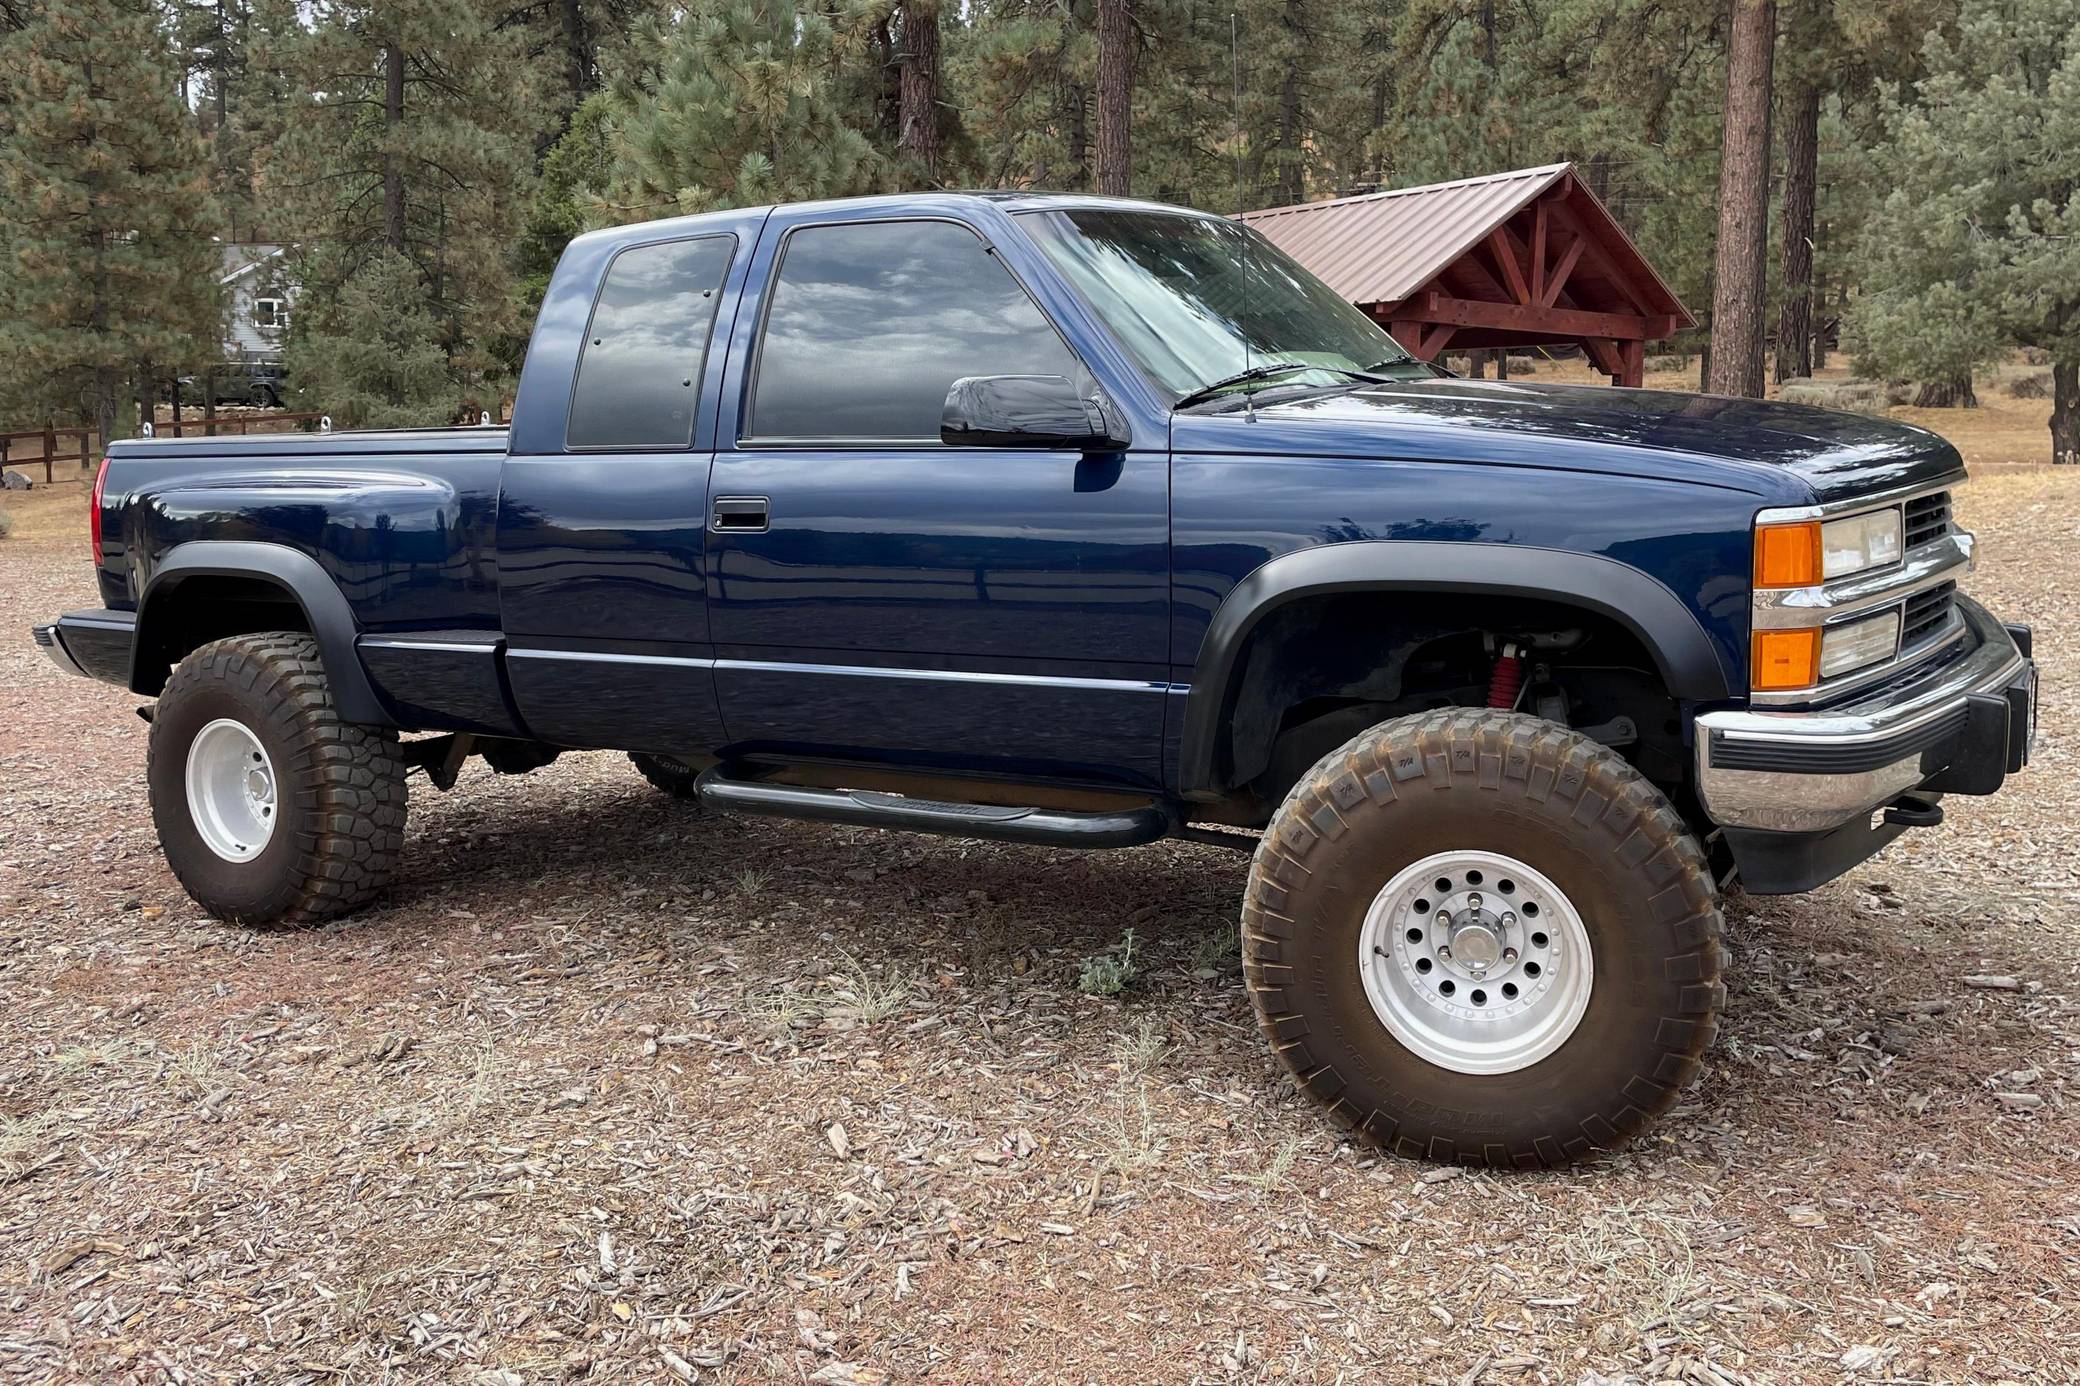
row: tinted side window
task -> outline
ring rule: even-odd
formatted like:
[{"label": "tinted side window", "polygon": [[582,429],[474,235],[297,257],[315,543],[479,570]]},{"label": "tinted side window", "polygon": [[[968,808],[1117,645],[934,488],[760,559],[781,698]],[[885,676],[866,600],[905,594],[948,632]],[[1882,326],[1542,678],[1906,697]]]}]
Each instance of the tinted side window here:
[{"label": "tinted side window", "polygon": [[908,221],[801,228],[785,244],[763,335],[747,435],[760,438],[937,439],[947,388],[959,377],[990,374],[1059,374],[1083,384],[1083,368],[1024,290],[972,231],[944,222]]},{"label": "tinted side window", "polygon": [[702,368],[721,285],[732,255],[733,238],[722,236],[636,247],[622,252],[612,261],[589,324],[567,428],[567,444],[577,448],[688,446],[700,390]]}]

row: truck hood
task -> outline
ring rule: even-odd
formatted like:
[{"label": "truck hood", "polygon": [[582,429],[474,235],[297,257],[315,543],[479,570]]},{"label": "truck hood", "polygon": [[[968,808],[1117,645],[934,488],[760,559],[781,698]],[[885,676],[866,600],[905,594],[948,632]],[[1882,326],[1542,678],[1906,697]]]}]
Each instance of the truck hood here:
[{"label": "truck hood", "polygon": [[1615,448],[1644,449],[1665,455],[1654,471],[1689,474],[1721,484],[1740,484],[1736,477],[1697,475],[1719,463],[1764,470],[1763,477],[1796,477],[1822,502],[1947,479],[1963,468],[1955,448],[1932,432],[1879,418],[1765,401],[1672,392],[1509,382],[1432,379],[1366,386],[1356,391],[1259,404],[1252,422],[1238,411],[1175,415],[1173,446],[1181,451],[1288,451],[1298,455],[1371,456],[1535,463],[1563,467],[1587,463],[1590,454]]}]

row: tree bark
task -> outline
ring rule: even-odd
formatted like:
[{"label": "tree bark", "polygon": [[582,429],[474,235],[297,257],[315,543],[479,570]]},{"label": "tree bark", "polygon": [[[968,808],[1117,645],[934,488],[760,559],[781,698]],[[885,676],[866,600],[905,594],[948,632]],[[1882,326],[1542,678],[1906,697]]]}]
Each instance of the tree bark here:
[{"label": "tree bark", "polygon": [[1769,186],[1771,97],[1776,23],[1775,0],[1734,0],[1728,49],[1718,235],[1715,258],[1711,366],[1706,388],[1710,393],[1759,397],[1765,392],[1764,349]]},{"label": "tree bark", "polygon": [[1784,143],[1786,163],[1783,201],[1781,301],[1776,338],[1775,379],[1779,383],[1794,377],[1810,377],[1813,372],[1812,346],[1814,237],[1816,226],[1818,128],[1822,94],[1816,82],[1799,81],[1787,98]]},{"label": "tree bark", "polygon": [[1089,186],[1090,171],[1088,140],[1087,111],[1088,102],[1086,89],[1080,84],[1072,83],[1067,86],[1065,93],[1069,123],[1069,150],[1071,190],[1081,190]]},{"label": "tree bark", "polygon": [[565,50],[566,81],[568,86],[570,108],[574,110],[589,94],[594,84],[595,55],[590,26],[581,0],[559,0],[559,16]]},{"label": "tree bark", "polygon": [[2053,464],[2080,465],[2080,362],[2054,362],[2053,369],[2053,403],[2050,425]]},{"label": "tree bark", "polygon": [[[384,205],[384,235],[390,248],[400,254],[406,252],[405,204],[402,175],[396,155],[386,150],[381,159]],[[385,92],[384,122],[386,138],[394,140],[402,123],[405,81],[405,61],[401,46],[394,41],[384,44]]]},{"label": "tree bark", "polygon": [[1305,199],[1304,113],[1301,63],[1309,48],[1296,3],[1289,0],[1281,14],[1281,25],[1289,32],[1291,49],[1296,55],[1286,68],[1280,91],[1279,118],[1279,138],[1275,184],[1275,201],[1281,205],[1297,205]]},{"label": "tree bark", "polygon": [[1960,379],[1922,381],[1912,405],[1918,408],[1976,408],[1978,403],[1971,378],[1967,375]]},{"label": "tree bark", "polygon": [[1103,195],[1126,196],[1132,192],[1131,128],[1136,42],[1132,0],[1097,0],[1098,55],[1095,190]]},{"label": "tree bark", "polygon": [[899,111],[901,149],[920,164],[928,182],[936,183],[940,144],[940,81],[941,39],[936,0],[904,0],[903,13]]}]

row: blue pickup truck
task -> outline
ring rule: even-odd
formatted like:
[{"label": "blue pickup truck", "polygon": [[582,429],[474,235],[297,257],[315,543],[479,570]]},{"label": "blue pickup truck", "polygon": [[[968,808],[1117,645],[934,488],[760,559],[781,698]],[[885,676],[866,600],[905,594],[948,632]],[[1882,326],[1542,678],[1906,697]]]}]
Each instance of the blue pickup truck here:
[{"label": "blue pickup truck", "polygon": [[1951,520],[1959,454],[1923,430],[1804,408],[1667,393],[1461,380],[1420,361],[1261,238],[1232,221],[1150,203],[1032,194],[945,194],[734,210],[585,234],[564,253],[532,336],[511,427],[125,442],[110,448],[90,508],[101,608],[35,631],[59,665],[153,698],[146,780],[170,868],[204,909],[247,924],[311,920],[364,906],[392,878],[404,840],[408,777],[447,790],[468,756],[520,774],[580,748],[625,752],[657,788],[708,808],[1056,846],[1121,849],[1172,836],[1255,851],[1242,913],[1246,976],[1265,1034],[1300,1088],[1361,1139],[1411,1155],[1496,1165],[1557,1165],[1640,1132],[1694,1075],[1723,1005],[1720,890],[1806,891],[1942,814],[1945,794],[1991,794],[2027,760],[2035,710],[2030,638],[1962,594],[1974,540]]}]

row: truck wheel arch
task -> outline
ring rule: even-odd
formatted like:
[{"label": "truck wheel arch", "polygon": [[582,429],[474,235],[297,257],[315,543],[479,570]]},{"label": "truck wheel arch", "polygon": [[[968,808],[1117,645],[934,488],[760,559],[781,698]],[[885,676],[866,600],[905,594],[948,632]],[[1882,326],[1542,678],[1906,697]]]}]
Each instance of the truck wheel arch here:
[{"label": "truck wheel arch", "polygon": [[1341,594],[1392,591],[1531,600],[1575,606],[1612,620],[1632,633],[1651,655],[1671,695],[1687,701],[1718,701],[1734,696],[1728,674],[1709,636],[1685,603],[1657,579],[1629,565],[1597,555],[1519,545],[1384,540],[1331,544],[1287,553],[1262,564],[1229,591],[1209,626],[1196,656],[1178,749],[1177,781],[1183,797],[1204,797],[1232,787],[1222,783],[1220,749],[1230,722],[1251,636],[1269,615],[1299,600]]},{"label": "truck wheel arch", "polygon": [[315,639],[341,720],[360,725],[395,726],[395,721],[379,700],[362,666],[355,644],[360,630],[350,605],[331,575],[309,554],[282,544],[252,541],[194,540],[174,546],[156,566],[139,599],[130,683],[131,691],[154,696],[165,686],[172,660],[159,660],[167,644],[158,634],[179,611],[178,594],[184,584],[202,577],[236,578],[281,590],[301,611],[305,625]]}]

